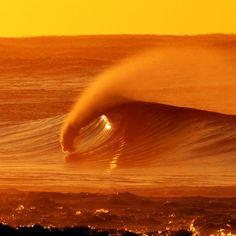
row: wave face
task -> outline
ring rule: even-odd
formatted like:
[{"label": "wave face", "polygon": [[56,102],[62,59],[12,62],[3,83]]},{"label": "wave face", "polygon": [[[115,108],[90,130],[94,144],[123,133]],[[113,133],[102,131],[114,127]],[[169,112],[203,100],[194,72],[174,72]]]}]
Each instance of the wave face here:
[{"label": "wave face", "polygon": [[70,163],[78,162],[80,166],[88,167],[93,169],[100,168],[105,169],[109,172],[129,168],[140,169],[147,168],[156,169],[170,173],[174,173],[178,167],[181,167],[181,172],[191,172],[197,174],[234,171],[236,167],[236,117],[231,115],[225,115],[217,113],[202,111],[159,104],[140,102],[132,102],[115,107],[96,119],[88,125],[82,128],[79,132],[74,142],[77,150],[73,153],[68,155],[66,159]]},{"label": "wave face", "polygon": [[193,172],[197,174],[208,172],[218,173],[236,171],[236,161],[235,157],[236,149],[236,110],[235,106],[236,96],[236,60],[233,52],[209,47],[186,47],[156,50],[128,59],[102,74],[96,80],[78,100],[65,122],[61,134],[61,143],[64,150],[71,152],[67,157],[68,162],[78,161],[80,165],[89,165],[94,167],[107,166],[108,172],[126,168],[156,167],[163,172],[168,171],[173,172],[180,168],[182,172]]}]

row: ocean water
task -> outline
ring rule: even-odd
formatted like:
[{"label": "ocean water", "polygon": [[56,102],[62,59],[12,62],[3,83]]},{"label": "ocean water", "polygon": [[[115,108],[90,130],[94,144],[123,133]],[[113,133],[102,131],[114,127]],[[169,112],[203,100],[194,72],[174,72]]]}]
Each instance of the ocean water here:
[{"label": "ocean water", "polygon": [[[1,188],[10,188],[45,191],[104,191],[113,192],[126,190],[144,193],[167,187],[217,188],[217,186],[232,188],[230,195],[234,197],[236,178],[236,122],[235,113],[236,71],[235,62],[236,42],[233,36],[220,36],[187,38],[151,37],[111,37],[91,37],[15,39],[0,39],[0,50],[1,69],[0,78],[0,146],[1,170],[0,183]],[[63,153],[63,149],[70,152]]]},{"label": "ocean water", "polygon": [[236,210],[235,206],[236,188],[236,47],[236,36],[211,35],[211,36],[180,37],[162,36],[115,36],[47,37],[12,39],[0,38],[0,183],[1,201],[0,214],[1,222],[15,226],[38,224],[61,227],[79,225],[89,225],[93,227],[104,228],[129,229],[140,232],[155,231],[157,235],[170,230],[186,229],[197,235],[231,235],[236,232]]}]

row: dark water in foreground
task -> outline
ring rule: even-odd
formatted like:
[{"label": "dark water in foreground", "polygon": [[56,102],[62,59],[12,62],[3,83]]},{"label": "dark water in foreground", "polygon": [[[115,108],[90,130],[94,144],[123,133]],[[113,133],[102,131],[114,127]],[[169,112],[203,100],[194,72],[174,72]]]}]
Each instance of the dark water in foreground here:
[{"label": "dark water in foreground", "polygon": [[110,230],[98,229],[94,229],[90,227],[64,227],[66,228],[49,227],[47,228],[40,225],[35,225],[31,227],[26,227],[22,226],[20,227],[14,228],[8,225],[0,224],[0,233],[5,235],[8,236],[18,235],[25,236],[38,235],[42,236],[46,235],[51,236],[69,236],[73,235],[90,236],[109,236],[113,235],[120,236],[131,236],[152,235],[156,235],[183,236],[188,236],[193,235],[191,231],[184,230],[172,231],[167,230],[163,231],[148,233],[145,234],[124,230],[108,229]]},{"label": "dark water in foreground", "polygon": [[227,232],[236,233],[236,198],[188,197],[177,197],[173,198],[169,197],[144,197],[131,194],[127,192],[107,195],[102,194],[76,193],[30,192],[21,192],[13,190],[1,195],[0,200],[1,201],[0,212],[1,221],[15,227],[21,225],[32,227],[31,225],[39,224],[46,227],[89,226],[93,228],[106,230],[115,229],[127,229],[136,232],[158,232],[177,231],[180,229],[191,231],[195,234],[206,235],[212,234],[219,235],[219,232]]}]

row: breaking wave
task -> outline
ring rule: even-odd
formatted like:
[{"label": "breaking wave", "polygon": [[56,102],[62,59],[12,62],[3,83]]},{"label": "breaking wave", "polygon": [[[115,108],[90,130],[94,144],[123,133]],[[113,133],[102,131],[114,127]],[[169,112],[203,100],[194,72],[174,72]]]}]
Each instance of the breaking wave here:
[{"label": "breaking wave", "polygon": [[236,97],[236,65],[235,52],[212,47],[200,46],[202,47],[175,47],[149,51],[141,55],[127,59],[100,75],[96,80],[80,97],[65,121],[61,133],[61,143],[63,150],[70,153],[67,157],[67,161],[78,161],[89,160],[96,165],[109,163],[111,169],[118,167],[161,165],[167,161],[169,165],[182,162],[194,168],[194,163],[200,159],[200,163],[213,163],[217,166],[228,166],[235,167],[236,161],[236,109],[235,105]]}]

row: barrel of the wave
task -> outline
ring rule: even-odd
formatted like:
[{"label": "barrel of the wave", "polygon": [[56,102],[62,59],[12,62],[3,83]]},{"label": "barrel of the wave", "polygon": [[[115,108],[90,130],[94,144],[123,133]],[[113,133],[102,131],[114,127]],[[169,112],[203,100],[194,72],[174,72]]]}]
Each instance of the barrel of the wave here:
[{"label": "barrel of the wave", "polygon": [[86,158],[89,154],[94,153],[96,152],[98,156],[97,148],[102,146],[103,144],[104,143],[108,141],[112,135],[112,123],[106,115],[102,115],[84,127],[81,128],[76,135],[73,141],[73,152],[69,152],[69,155],[66,156],[66,161],[69,162],[78,160],[82,157]]}]

